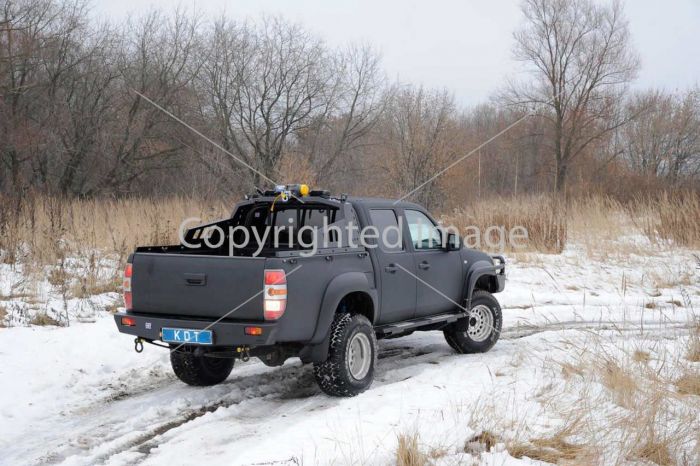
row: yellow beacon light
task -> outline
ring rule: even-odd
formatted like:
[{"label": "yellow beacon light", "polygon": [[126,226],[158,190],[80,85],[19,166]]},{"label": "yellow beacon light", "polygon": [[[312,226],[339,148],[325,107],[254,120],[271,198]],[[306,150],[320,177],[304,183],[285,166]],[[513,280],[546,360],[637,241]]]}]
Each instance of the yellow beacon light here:
[{"label": "yellow beacon light", "polygon": [[308,195],[310,191],[309,186],[305,184],[301,184],[299,188],[299,192],[302,197],[304,196],[308,196]]}]

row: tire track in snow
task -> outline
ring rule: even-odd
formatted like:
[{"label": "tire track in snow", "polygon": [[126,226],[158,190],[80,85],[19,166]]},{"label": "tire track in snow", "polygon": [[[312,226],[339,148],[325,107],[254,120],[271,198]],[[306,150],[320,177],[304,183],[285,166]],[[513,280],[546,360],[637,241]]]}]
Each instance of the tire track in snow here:
[{"label": "tire track in snow", "polygon": [[[173,387],[159,384],[151,390],[144,391],[141,385],[135,394],[129,394],[110,400],[92,412],[83,412],[73,420],[81,426],[71,432],[60,432],[60,438],[42,440],[42,447],[52,452],[34,460],[35,464],[53,464],[69,459],[87,464],[102,463],[119,454],[135,452],[146,456],[159,445],[158,438],[211,413],[250,401],[263,400],[282,402],[286,400],[313,397],[322,394],[314,382],[311,367],[295,363],[276,368],[267,368],[258,363],[245,366],[252,374],[231,377],[221,385],[201,390],[180,385]],[[441,359],[463,357],[453,352],[447,345],[437,344],[410,346],[389,340],[384,340],[378,356],[380,362],[374,388],[404,381],[424,370],[427,364],[440,364]],[[641,326],[619,321],[569,321],[537,325],[520,325],[502,330],[502,340],[512,340],[526,338],[546,331],[577,330],[600,330],[639,331]],[[169,392],[202,398],[184,410],[172,404],[183,399],[164,397],[172,403],[163,406],[155,419],[149,418],[150,412],[134,415],[127,406],[137,400],[136,405],[163,402],[162,397]],[[644,329],[688,329],[688,324],[661,322],[645,323]],[[335,405],[332,399],[323,397],[323,403],[311,409],[327,409]],[[137,432],[133,432],[133,425],[138,425],[140,420],[149,427]],[[413,375],[398,374],[407,367],[416,367]],[[96,445],[88,441],[80,442],[85,436],[100,439]],[[66,438],[78,438],[77,445],[60,441]],[[177,415],[171,416],[173,410],[178,411]]]},{"label": "tire track in snow", "polygon": [[612,320],[600,321],[585,321],[578,320],[574,321],[566,321],[551,323],[543,325],[523,324],[503,329],[501,335],[501,339],[518,339],[527,337],[541,333],[551,331],[576,330],[591,330],[614,331],[626,332],[654,330],[670,330],[687,329],[691,328],[693,324],[670,321],[663,321],[645,322],[643,326],[637,324],[633,324],[628,321],[616,321]]},{"label": "tire track in snow", "polygon": [[[102,463],[115,454],[130,450],[148,442],[156,437],[223,407],[228,407],[252,399],[263,399],[272,395],[289,392],[290,381],[294,380],[302,367],[298,365],[291,365],[275,370],[230,378],[222,384],[202,389],[188,387],[178,382],[171,386],[112,401],[90,413],[84,413],[74,418],[72,424],[79,426],[71,431],[60,432],[60,438],[53,439],[58,445],[52,445],[50,438],[43,442],[43,448],[52,450],[51,454],[35,459],[34,464],[54,464],[76,456],[78,461],[84,456],[86,464]],[[77,439],[69,444],[59,441],[66,438]],[[141,426],[149,426],[144,429],[133,430]]]},{"label": "tire track in snow", "polygon": [[[457,354],[445,344],[440,343],[422,344],[411,346],[391,340],[385,340],[378,356],[380,361],[374,383],[370,391],[383,386],[402,382],[418,375],[430,365],[440,365],[441,361],[469,357],[470,355]],[[623,326],[620,322],[611,321],[601,322],[567,321],[538,326],[531,325],[526,328],[509,329],[503,336],[504,340],[515,340],[532,336],[546,331],[577,330],[613,330],[621,332],[639,331],[640,326],[627,323]],[[303,396],[290,396],[293,392],[272,395],[269,400],[282,401],[290,399],[313,397],[322,394],[314,382],[310,366],[301,366],[302,375],[297,381],[298,390],[302,392]],[[688,324],[662,322],[645,323],[645,329],[655,329],[658,336],[666,332],[658,333],[658,330],[674,330],[691,328]],[[151,442],[132,448],[145,455],[139,459],[144,460],[154,448],[159,446],[157,442]],[[482,364],[484,357],[494,356],[503,357],[503,353],[492,352],[488,355],[480,354],[471,355],[469,362]],[[332,408],[335,404],[332,398],[323,397],[324,403],[310,408],[311,411]],[[242,436],[236,435],[237,440],[257,434],[253,431]],[[412,368],[409,374],[405,374],[405,368]],[[271,416],[265,416],[257,420],[263,421]]]}]

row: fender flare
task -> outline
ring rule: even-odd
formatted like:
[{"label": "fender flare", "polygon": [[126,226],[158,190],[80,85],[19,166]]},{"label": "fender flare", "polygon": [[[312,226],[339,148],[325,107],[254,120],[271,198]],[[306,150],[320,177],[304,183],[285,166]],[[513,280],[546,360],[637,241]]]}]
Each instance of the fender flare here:
[{"label": "fender flare", "polygon": [[344,297],[353,292],[363,292],[369,295],[372,301],[374,312],[373,318],[376,320],[378,300],[376,290],[371,287],[366,274],[362,272],[346,272],[333,278],[327,286],[322,299],[315,330],[308,344],[301,349],[299,356],[303,362],[321,362],[326,360],[329,348],[330,328],[339,304]]},{"label": "fender flare", "polygon": [[463,301],[466,305],[467,310],[471,308],[471,301],[476,284],[481,277],[486,276],[492,276],[496,279],[497,289],[492,292],[499,292],[503,290],[505,277],[503,273],[505,264],[505,259],[500,256],[494,256],[500,261],[500,265],[494,265],[494,263],[486,260],[480,260],[472,264],[467,273],[467,277],[465,285],[465,289],[463,295]]}]

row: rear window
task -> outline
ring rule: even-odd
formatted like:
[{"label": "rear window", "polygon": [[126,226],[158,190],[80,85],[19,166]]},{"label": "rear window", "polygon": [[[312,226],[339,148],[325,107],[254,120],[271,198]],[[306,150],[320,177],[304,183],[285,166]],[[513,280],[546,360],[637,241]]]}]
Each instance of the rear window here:
[{"label": "rear window", "polygon": [[[332,230],[328,232],[327,242],[323,240],[324,226],[334,224],[338,213],[337,208],[327,206],[310,204],[296,205],[276,204],[273,211],[270,204],[255,204],[250,212],[241,216],[240,224],[256,230],[260,238],[266,238],[266,247],[275,247],[274,239],[277,238],[277,247],[281,249],[295,248],[307,248],[314,240],[315,234],[318,240],[317,247],[334,247],[339,239],[337,232]],[[269,229],[271,230],[266,237],[264,232]],[[238,233],[237,242],[243,233]]]},{"label": "rear window", "polygon": [[294,229],[300,228],[303,226],[308,226],[312,228],[323,228],[324,222],[328,225],[334,222],[333,215],[336,209],[324,208],[303,208],[295,207],[293,208],[281,209],[270,215],[269,223],[275,222],[273,226],[286,227],[290,227]]}]

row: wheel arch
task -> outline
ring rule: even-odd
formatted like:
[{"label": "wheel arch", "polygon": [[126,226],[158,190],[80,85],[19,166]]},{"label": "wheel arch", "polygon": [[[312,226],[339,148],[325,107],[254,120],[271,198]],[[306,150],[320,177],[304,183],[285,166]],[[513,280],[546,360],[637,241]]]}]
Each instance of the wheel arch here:
[{"label": "wheel arch", "polygon": [[471,265],[467,275],[463,297],[463,302],[467,302],[467,308],[470,307],[473,294],[475,290],[483,290],[492,293],[496,293],[503,290],[503,282],[504,278],[502,274],[499,274],[493,263],[485,260],[479,260]]},{"label": "wheel arch", "polygon": [[370,283],[366,274],[362,272],[347,272],[334,277],[327,286],[321,303],[315,330],[311,339],[299,354],[303,362],[315,362],[324,361],[328,354],[328,346],[331,324],[336,313],[345,306],[350,310],[349,306],[353,306],[355,312],[364,315],[373,325],[378,315],[378,300],[376,290],[370,287]]},{"label": "wheel arch", "polygon": [[366,291],[352,291],[343,296],[339,302],[335,312],[349,312],[355,314],[360,314],[366,317],[372,325],[375,322],[376,312],[375,304],[370,294]]}]

